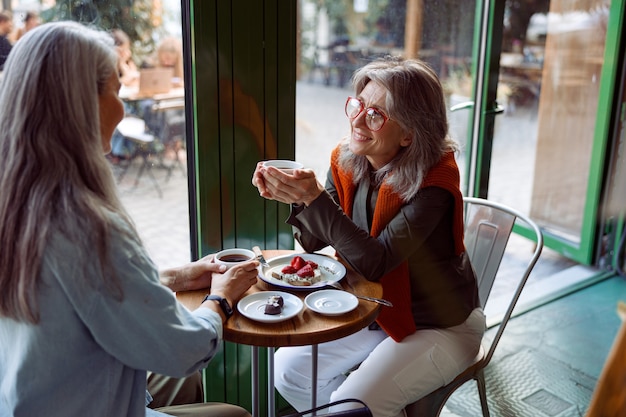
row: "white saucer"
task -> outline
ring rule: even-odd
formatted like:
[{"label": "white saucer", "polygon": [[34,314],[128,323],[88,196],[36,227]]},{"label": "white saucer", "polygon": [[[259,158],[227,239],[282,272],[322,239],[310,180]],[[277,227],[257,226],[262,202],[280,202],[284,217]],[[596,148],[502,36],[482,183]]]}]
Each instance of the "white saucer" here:
[{"label": "white saucer", "polygon": [[312,293],[306,296],[304,302],[309,309],[320,314],[332,316],[339,315],[352,311],[358,306],[358,299],[349,292],[337,290],[321,290]]},{"label": "white saucer", "polygon": [[[255,321],[269,323],[285,321],[299,314],[302,310],[304,306],[302,301],[296,296],[285,292],[275,291],[264,291],[251,294],[243,298],[238,302],[237,307],[238,311],[243,315],[248,318]],[[284,303],[283,310],[280,314],[274,315],[265,314],[265,306],[269,298],[274,295],[278,296],[282,296]]]}]

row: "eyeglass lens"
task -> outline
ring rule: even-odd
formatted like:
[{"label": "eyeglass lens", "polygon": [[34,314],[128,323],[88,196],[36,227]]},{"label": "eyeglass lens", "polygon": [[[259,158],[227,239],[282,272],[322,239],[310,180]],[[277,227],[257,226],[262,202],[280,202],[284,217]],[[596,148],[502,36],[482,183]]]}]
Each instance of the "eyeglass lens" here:
[{"label": "eyeglass lens", "polygon": [[[373,108],[365,108],[366,114],[365,120],[367,126],[370,130],[375,131],[380,130],[384,124],[386,120],[385,116],[377,110]],[[349,97],[346,103],[345,110],[347,116],[352,120],[359,116],[364,109],[364,105],[362,101],[358,99],[353,97]]]}]

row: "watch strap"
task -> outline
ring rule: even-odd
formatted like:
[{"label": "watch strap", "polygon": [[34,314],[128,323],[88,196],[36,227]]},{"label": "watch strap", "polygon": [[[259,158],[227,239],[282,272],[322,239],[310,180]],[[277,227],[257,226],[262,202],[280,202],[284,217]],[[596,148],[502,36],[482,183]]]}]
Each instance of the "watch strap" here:
[{"label": "watch strap", "polygon": [[202,303],[206,301],[211,300],[217,301],[219,305],[227,319],[231,317],[233,313],[232,307],[231,307],[226,299],[217,295],[215,295],[207,294],[203,300]]}]

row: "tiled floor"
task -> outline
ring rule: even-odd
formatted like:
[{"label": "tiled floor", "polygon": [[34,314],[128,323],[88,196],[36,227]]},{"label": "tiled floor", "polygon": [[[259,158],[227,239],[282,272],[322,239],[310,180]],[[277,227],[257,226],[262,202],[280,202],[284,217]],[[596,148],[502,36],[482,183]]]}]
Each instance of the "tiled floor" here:
[{"label": "tiled floor", "polygon": [[[486,370],[488,400],[492,417],[565,417],[584,416],[596,383],[621,322],[616,313],[617,302],[626,300],[626,280],[618,276],[612,276],[578,291],[535,308],[511,320],[505,331],[491,363]],[[459,389],[448,401],[444,416],[474,417],[480,415],[480,407],[475,384],[469,383]]]}]

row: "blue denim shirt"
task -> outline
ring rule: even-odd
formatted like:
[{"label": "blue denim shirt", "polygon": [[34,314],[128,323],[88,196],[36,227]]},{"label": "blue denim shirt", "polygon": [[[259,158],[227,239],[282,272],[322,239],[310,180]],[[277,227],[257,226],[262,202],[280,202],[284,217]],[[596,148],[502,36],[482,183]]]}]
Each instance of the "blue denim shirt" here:
[{"label": "blue denim shirt", "polygon": [[[60,232],[52,231],[41,267],[37,298],[41,320],[35,325],[0,317],[0,417],[19,416],[37,416],[57,417],[79,416],[101,417],[146,416],[146,370],[179,378],[205,367],[221,346],[222,326],[220,315],[209,309],[200,308],[192,312],[176,301],[174,293],[159,283],[158,271],[144,249],[118,216],[112,216],[112,222],[127,233],[111,228],[109,253],[114,271],[101,268],[94,251],[69,240]],[[119,277],[119,288],[111,285],[111,271]],[[160,415],[150,409],[147,415]]]}]

